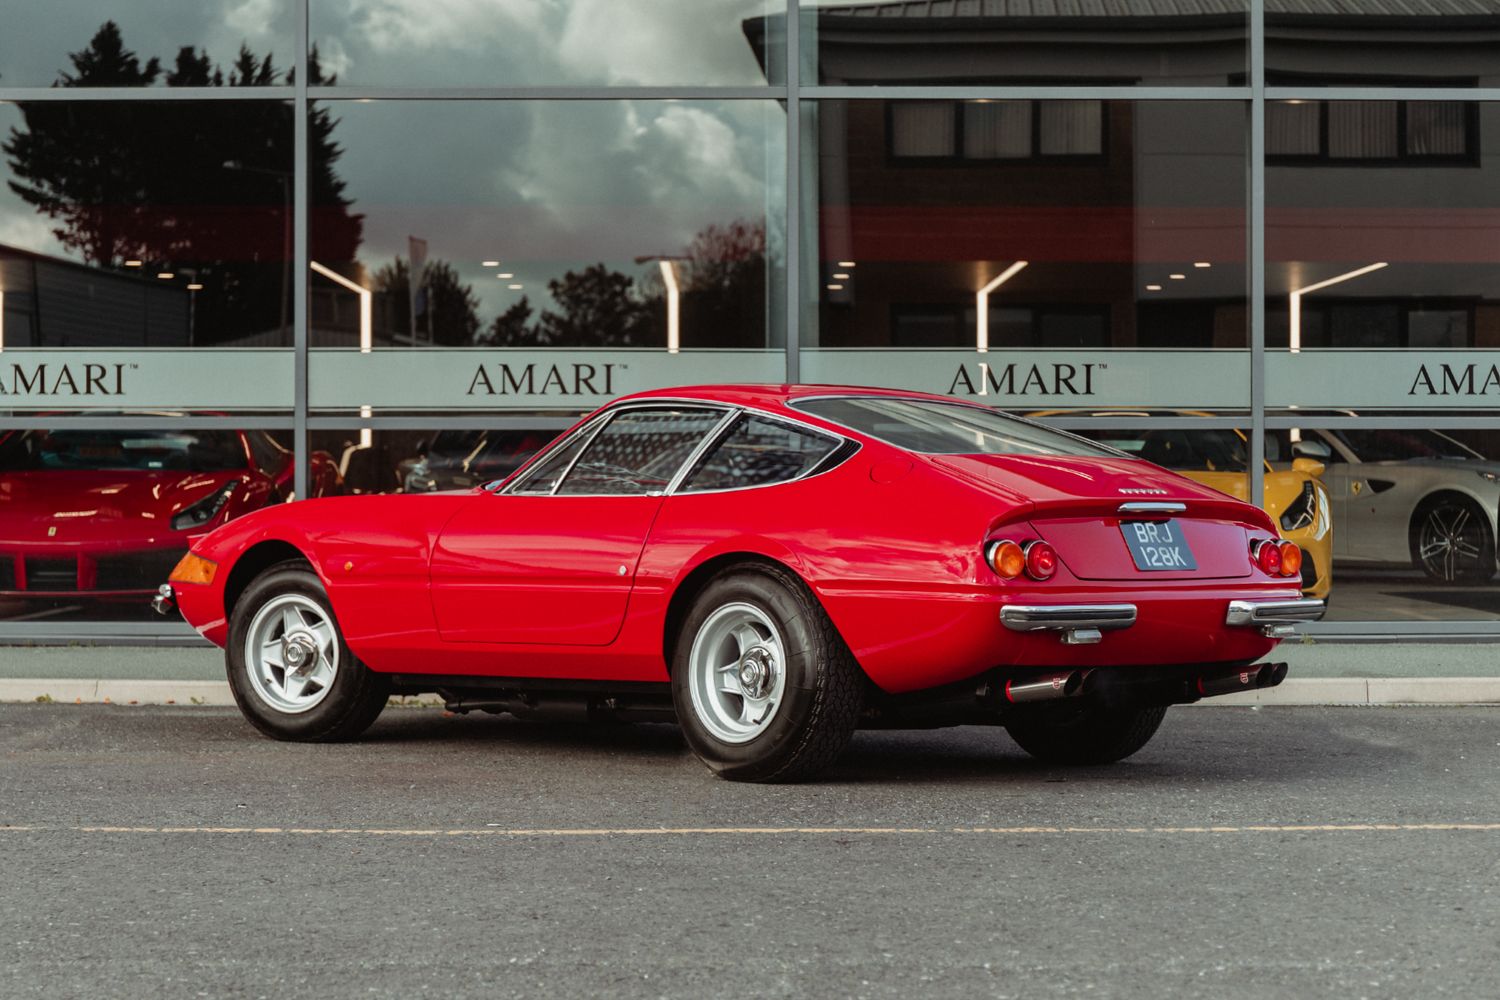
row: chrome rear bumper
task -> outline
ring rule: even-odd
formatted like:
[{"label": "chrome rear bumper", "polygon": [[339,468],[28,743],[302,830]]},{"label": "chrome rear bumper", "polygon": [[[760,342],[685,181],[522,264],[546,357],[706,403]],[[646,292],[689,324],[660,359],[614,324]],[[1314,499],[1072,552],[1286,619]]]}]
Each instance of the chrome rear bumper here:
[{"label": "chrome rear bumper", "polygon": [[1326,611],[1326,601],[1309,598],[1300,598],[1289,600],[1233,600],[1229,602],[1225,622],[1227,626],[1254,627],[1271,637],[1284,638],[1293,634],[1293,627],[1296,623],[1319,621]]},{"label": "chrome rear bumper", "polygon": [[1009,605],[1001,608],[1000,619],[1005,628],[1019,632],[1054,631],[1063,633],[1061,639],[1066,644],[1091,644],[1101,641],[1103,631],[1127,628],[1135,623],[1138,609],[1132,604],[1080,604],[1076,605]]}]

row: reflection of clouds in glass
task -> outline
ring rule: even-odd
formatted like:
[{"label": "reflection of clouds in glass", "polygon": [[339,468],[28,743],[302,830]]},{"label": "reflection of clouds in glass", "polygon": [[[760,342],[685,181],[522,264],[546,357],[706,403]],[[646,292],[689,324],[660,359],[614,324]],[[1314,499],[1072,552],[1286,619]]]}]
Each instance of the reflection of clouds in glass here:
[{"label": "reflection of clouds in glass", "polygon": [[496,41],[521,33],[537,31],[541,26],[545,5],[535,0],[349,0],[343,19],[353,24],[357,38],[377,54],[421,54],[436,51],[475,53],[491,50]]},{"label": "reflection of clouds in glass", "polygon": [[[347,151],[339,166],[357,211],[366,214],[361,260],[371,269],[405,252],[408,234],[429,239],[432,257],[452,261],[482,300],[485,320],[518,298],[494,272],[514,272],[535,307],[547,305],[546,280],[597,261],[634,274],[635,256],[681,252],[702,228],[740,218],[764,220],[768,196],[767,163],[781,164],[784,115],[772,102],[666,102],[574,101],[481,103],[461,102],[334,105],[342,123],[334,134]],[[500,259],[504,267],[482,269],[485,259]]]},{"label": "reflection of clouds in glass", "polygon": [[322,52],[339,48],[346,63],[339,80],[343,84],[467,86],[533,84],[592,85],[753,84],[765,82],[742,29],[744,19],[764,15],[769,0],[654,0],[645,4],[618,0],[312,0],[312,33]]},{"label": "reflection of clouds in glass", "polygon": [[228,34],[246,41],[254,48],[264,43],[266,39],[284,33],[277,30],[290,24],[283,17],[284,0],[225,0],[222,21],[229,30]]},{"label": "reflection of clouds in glass", "polygon": [[6,198],[0,205],[0,247],[18,248],[50,256],[81,261],[79,252],[66,250],[53,234],[54,223],[38,214],[18,198]]},{"label": "reflection of clouds in glass", "polygon": [[272,51],[277,66],[284,70],[292,65],[293,32],[290,14],[292,0],[153,0],[149,2],[102,4],[95,0],[33,0],[7,4],[4,30],[0,32],[0,86],[48,86],[63,72],[72,72],[68,54],[84,49],[106,19],[119,24],[126,47],[135,52],[143,64],[154,55],[169,69],[180,47],[188,46],[204,49],[216,64],[227,68],[245,43],[259,56]]}]

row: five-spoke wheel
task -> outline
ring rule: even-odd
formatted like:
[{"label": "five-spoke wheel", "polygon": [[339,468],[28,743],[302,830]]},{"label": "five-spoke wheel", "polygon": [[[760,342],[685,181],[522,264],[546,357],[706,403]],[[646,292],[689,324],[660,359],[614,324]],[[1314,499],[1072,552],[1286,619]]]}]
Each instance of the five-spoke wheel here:
[{"label": "five-spoke wheel", "polygon": [[779,567],[758,564],[734,568],[713,579],[699,592],[678,628],[671,673],[674,701],[685,738],[696,754],[720,776],[737,780],[782,781],[808,776],[833,762],[852,736],[862,704],[864,676],[816,598],[796,576]]},{"label": "five-spoke wheel", "polygon": [[313,741],[347,740],[366,730],[383,708],[390,692],[385,679],[362,665],[346,645],[321,580],[304,562],[281,563],[264,571],[249,584],[232,607],[226,657],[228,679],[237,702],[246,718],[259,730],[278,739]]}]

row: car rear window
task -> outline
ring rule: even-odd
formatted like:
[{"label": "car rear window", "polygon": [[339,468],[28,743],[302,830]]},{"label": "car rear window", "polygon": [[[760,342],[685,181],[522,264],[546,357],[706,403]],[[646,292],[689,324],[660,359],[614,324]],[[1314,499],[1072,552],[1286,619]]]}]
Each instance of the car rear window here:
[{"label": "car rear window", "polygon": [[1119,457],[1117,450],[991,409],[963,404],[896,397],[821,397],[792,402],[793,407],[902,448],[927,454],[997,454]]}]

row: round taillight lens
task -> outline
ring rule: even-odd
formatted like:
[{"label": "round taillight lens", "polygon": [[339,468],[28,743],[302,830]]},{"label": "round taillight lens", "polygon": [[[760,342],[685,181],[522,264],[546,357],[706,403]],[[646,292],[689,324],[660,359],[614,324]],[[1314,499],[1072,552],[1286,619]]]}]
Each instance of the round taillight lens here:
[{"label": "round taillight lens", "polygon": [[1303,556],[1300,547],[1294,542],[1284,541],[1279,545],[1280,567],[1281,576],[1290,577],[1299,576],[1301,572]]},{"label": "round taillight lens", "polygon": [[1251,556],[1254,563],[1262,572],[1272,576],[1280,575],[1282,562],[1280,549],[1276,544],[1265,540],[1258,540],[1252,544]]},{"label": "round taillight lens", "polygon": [[1022,547],[1009,539],[990,543],[988,550],[988,560],[992,569],[1003,579],[1013,579],[1021,575],[1026,568],[1027,560]]},{"label": "round taillight lens", "polygon": [[1026,574],[1032,578],[1040,581],[1051,578],[1056,571],[1058,562],[1056,551],[1049,543],[1042,541],[1034,541],[1027,544],[1024,549]]}]

